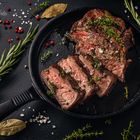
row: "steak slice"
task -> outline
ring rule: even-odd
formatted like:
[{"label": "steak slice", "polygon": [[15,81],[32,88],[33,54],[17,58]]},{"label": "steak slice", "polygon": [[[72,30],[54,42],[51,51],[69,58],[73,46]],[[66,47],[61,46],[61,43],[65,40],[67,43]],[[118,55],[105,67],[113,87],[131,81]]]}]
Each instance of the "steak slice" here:
[{"label": "steak slice", "polygon": [[88,70],[91,77],[93,81],[94,80],[97,85],[98,85],[99,89],[97,92],[97,95],[100,97],[107,95],[112,88],[112,87],[116,81],[116,77],[111,73],[108,70],[102,69],[100,64],[96,61],[96,62],[92,60],[89,56],[79,55],[79,61],[81,61],[83,65],[87,70],[87,72]]},{"label": "steak slice", "polygon": [[58,63],[59,66],[67,73],[69,73],[74,80],[77,81],[78,84],[81,89],[85,91],[85,95],[83,100],[85,100],[90,97],[94,95],[94,92],[97,88],[95,84],[91,84],[89,80],[87,75],[83,72],[82,68],[77,64],[75,59],[74,56],[69,56],[68,58],[60,60]]},{"label": "steak slice", "polygon": [[52,92],[53,92],[56,99],[63,109],[70,109],[74,107],[75,105],[79,104],[80,100],[83,98],[83,94],[81,93],[79,93],[73,89],[71,85],[68,80],[61,77],[60,73],[57,69],[52,66],[50,67],[46,70],[44,70],[41,72],[41,76],[43,80],[48,87],[51,91]]}]

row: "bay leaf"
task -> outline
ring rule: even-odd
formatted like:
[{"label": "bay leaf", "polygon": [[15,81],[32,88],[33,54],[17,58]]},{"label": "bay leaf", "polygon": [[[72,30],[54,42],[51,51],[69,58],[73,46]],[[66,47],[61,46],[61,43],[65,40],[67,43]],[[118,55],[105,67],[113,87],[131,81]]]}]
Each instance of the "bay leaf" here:
[{"label": "bay leaf", "polygon": [[67,4],[63,3],[59,3],[55,4],[49,7],[45,10],[41,16],[41,18],[47,18],[47,19],[55,17],[63,13],[64,13],[67,8]]},{"label": "bay leaf", "polygon": [[10,119],[8,120],[7,120],[0,122],[0,136],[10,136],[16,134],[18,132],[19,132],[25,128],[26,128],[26,123],[24,121],[17,119]]}]

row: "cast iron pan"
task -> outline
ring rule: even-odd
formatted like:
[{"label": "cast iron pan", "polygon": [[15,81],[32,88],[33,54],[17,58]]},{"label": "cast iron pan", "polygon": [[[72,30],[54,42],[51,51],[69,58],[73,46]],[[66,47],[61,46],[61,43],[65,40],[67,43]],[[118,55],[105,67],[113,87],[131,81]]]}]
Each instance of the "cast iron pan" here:
[{"label": "cast iron pan", "polygon": [[[92,9],[94,8],[81,8],[62,15],[56,18],[55,18],[46,24],[39,32],[33,42],[30,50],[29,57],[29,69],[34,88],[41,99],[46,101],[46,102],[51,104],[51,105],[69,115],[76,117],[83,118],[87,118],[91,119],[109,117],[118,114],[125,111],[133,105],[139,100],[140,96],[140,77],[139,73],[140,69],[140,62],[139,55],[140,49],[139,34],[135,27],[133,29],[135,41],[135,47],[128,51],[128,58],[132,58],[133,62],[129,67],[127,71],[125,76],[126,81],[125,84],[118,81],[111,91],[108,96],[101,98],[100,98],[95,95],[91,100],[86,103],[79,106],[72,110],[68,111],[62,110],[56,100],[48,95],[47,92],[48,89],[42,81],[40,76],[40,72],[44,69],[48,68],[51,65],[57,62],[62,58],[64,58],[68,56],[69,55],[74,53],[74,44],[68,41],[64,45],[60,42],[66,32],[69,31],[74,22],[81,18],[88,10]],[[42,64],[40,58],[41,54],[46,50],[50,50],[53,51],[53,55],[49,58],[47,62]],[[48,40],[54,40],[55,42],[55,46],[49,46],[48,48],[44,48],[45,44]],[[124,96],[124,86],[128,87],[129,94],[129,98],[127,100]],[[112,11],[110,11],[112,14],[121,17],[120,15],[112,13]],[[126,26],[132,26],[130,23],[126,22],[128,25]]]},{"label": "cast iron pan", "polygon": [[[64,45],[60,42],[66,32],[69,31],[73,23],[82,17],[87,11],[91,9],[92,8],[83,8],[81,9],[75,10],[58,17],[52,20],[41,29],[36,38],[32,44],[30,52],[29,59],[30,72],[33,83],[34,86],[40,96],[44,100],[48,102],[56,108],[60,110],[62,110],[58,104],[52,97],[48,96],[46,87],[41,80],[40,76],[40,72],[44,69],[48,68],[51,65],[57,62],[62,58],[66,58],[69,54],[73,54],[74,50],[74,47],[72,43],[68,41]],[[85,118],[99,118],[111,116],[119,113],[122,112],[127,109],[131,106],[139,99],[140,76],[139,77],[140,65],[140,60],[138,59],[137,46],[139,46],[138,40],[136,40],[136,46],[128,52],[128,57],[132,59],[134,61],[133,62],[129,67],[126,73],[126,83],[124,84],[118,81],[114,87],[112,91],[108,96],[101,98],[95,96],[88,102],[70,111],[62,111],[68,114],[76,117]],[[43,64],[41,63],[40,58],[41,54],[46,50],[50,50],[53,51],[53,56],[49,58],[47,62]],[[49,46],[48,48],[44,48],[45,44],[48,40],[54,40],[55,44],[55,46]],[[124,95],[124,86],[128,87],[129,94],[129,98],[127,101]],[[136,30],[134,29],[133,28],[134,35],[134,39],[137,34],[138,34]],[[132,26],[128,23],[127,22],[128,26]],[[119,18],[119,15],[115,15],[118,16]]]}]

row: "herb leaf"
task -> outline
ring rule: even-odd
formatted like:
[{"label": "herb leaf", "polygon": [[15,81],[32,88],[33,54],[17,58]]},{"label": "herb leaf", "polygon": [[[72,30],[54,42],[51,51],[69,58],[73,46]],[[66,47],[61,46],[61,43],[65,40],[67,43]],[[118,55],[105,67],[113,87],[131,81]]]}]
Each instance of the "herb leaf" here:
[{"label": "herb leaf", "polygon": [[18,42],[18,44],[15,44],[12,46],[11,47],[8,51],[6,55],[5,50],[2,54],[0,58],[0,79],[1,79],[9,73],[10,73],[13,68],[15,65],[16,64],[18,63],[21,58],[19,57],[22,55],[26,48],[25,45],[26,45],[33,40],[34,37],[38,31],[39,26],[38,25],[34,28],[31,26],[33,25],[31,25],[27,33],[25,38],[24,39],[24,40]]},{"label": "herb leaf", "polygon": [[41,62],[43,62],[43,63],[47,61],[49,57],[50,58],[52,56],[53,52],[51,51],[45,51],[41,56]]},{"label": "herb leaf", "polygon": [[123,130],[122,134],[121,132],[122,140],[129,140],[129,137],[132,136],[133,136],[132,127],[133,129],[133,121],[130,121],[129,124],[128,128]]},{"label": "herb leaf", "polygon": [[80,129],[74,130],[71,134],[66,136],[63,140],[80,140],[78,139],[82,140],[91,138],[103,135],[103,131],[97,132],[99,131],[92,132],[94,131],[89,130],[93,127],[91,125],[87,124],[87,125]]},{"label": "herb leaf", "polygon": [[126,86],[125,85],[124,90],[125,90],[124,95],[127,100],[129,95],[128,91],[128,87]]},{"label": "herb leaf", "polygon": [[67,4],[63,3],[58,3],[56,4],[55,4],[49,7],[45,10],[41,16],[41,18],[47,18],[47,19],[55,17],[59,15],[60,14],[64,13],[67,8]]},{"label": "herb leaf", "polygon": [[26,123],[21,120],[15,119],[8,119],[10,120],[2,121],[0,124],[0,135],[3,136],[10,136],[16,134],[18,132],[19,132],[25,128],[26,128]]},{"label": "herb leaf", "polygon": [[137,12],[134,8],[134,6],[132,0],[128,1],[130,0],[124,0],[125,7],[126,7],[131,14],[134,19],[139,26],[140,26],[140,17]]}]

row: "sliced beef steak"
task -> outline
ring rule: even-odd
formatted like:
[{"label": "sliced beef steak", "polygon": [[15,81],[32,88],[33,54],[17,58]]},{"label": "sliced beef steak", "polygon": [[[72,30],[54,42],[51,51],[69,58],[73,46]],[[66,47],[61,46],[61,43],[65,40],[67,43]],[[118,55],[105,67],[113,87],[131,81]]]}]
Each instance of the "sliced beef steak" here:
[{"label": "sliced beef steak", "polygon": [[93,55],[94,53],[94,57],[95,57],[100,60],[104,67],[110,71],[114,74],[122,81],[124,81],[125,73],[126,70],[128,66],[128,63],[126,57],[127,50],[134,45],[133,36],[131,29],[132,28],[126,29],[124,21],[122,19],[112,16],[111,14],[104,10],[94,9],[95,10],[91,10],[85,14],[83,18],[74,24],[72,28],[69,35],[71,40],[72,40],[77,43],[76,44],[75,48],[77,53],[88,54]]},{"label": "sliced beef steak", "polygon": [[85,91],[85,96],[83,100],[85,100],[93,95],[94,95],[94,91],[96,90],[96,86],[95,84],[91,84],[89,80],[87,75],[83,72],[82,68],[77,64],[75,59],[74,56],[69,56],[68,58],[60,60],[58,63],[59,66],[67,73],[69,73],[74,80],[77,81],[78,84],[81,89]]},{"label": "sliced beef steak", "polygon": [[113,74],[106,70],[101,68],[101,64],[100,66],[99,62],[96,61],[96,62],[89,57],[90,56],[79,55],[79,61],[81,61],[82,62],[84,67],[86,68],[90,75],[92,79],[93,80],[94,80],[97,85],[98,85],[99,89],[97,92],[97,95],[100,97],[107,95],[111,89],[113,84],[116,82],[116,78]]},{"label": "sliced beef steak", "polygon": [[48,67],[50,68],[41,72],[41,76],[43,80],[48,87],[51,91],[52,92],[53,92],[56,99],[63,109],[70,109],[74,107],[75,105],[79,104],[80,100],[83,98],[83,94],[81,93],[79,93],[73,89],[71,85],[67,79],[63,79],[61,76],[60,72],[55,68],[51,66],[52,67]]}]

